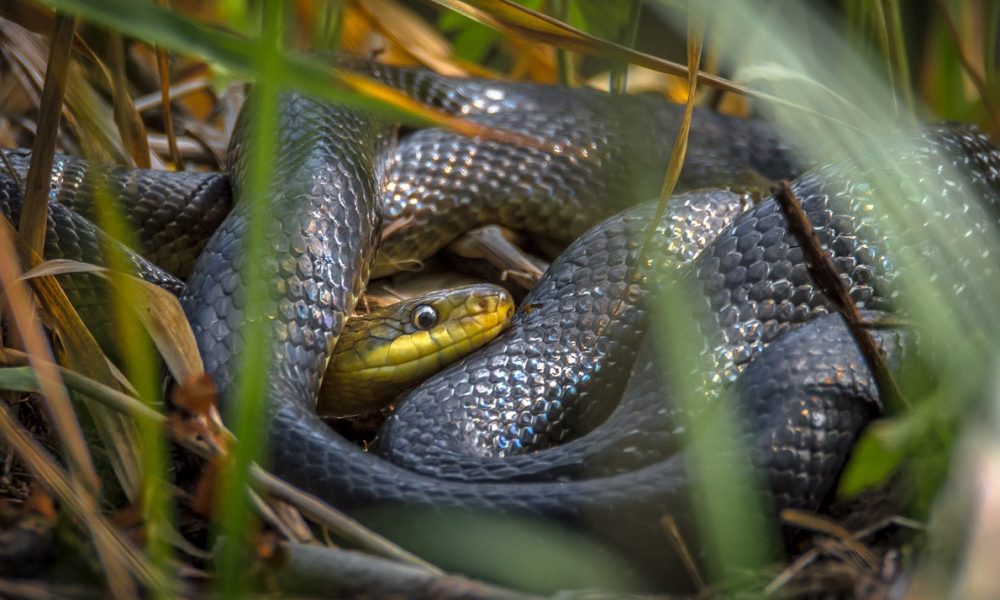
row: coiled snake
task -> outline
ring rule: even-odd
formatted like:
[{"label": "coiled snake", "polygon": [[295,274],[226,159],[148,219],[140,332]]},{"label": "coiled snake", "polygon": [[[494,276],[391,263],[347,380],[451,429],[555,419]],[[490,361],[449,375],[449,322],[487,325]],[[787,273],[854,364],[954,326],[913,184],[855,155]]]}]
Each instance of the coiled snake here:
[{"label": "coiled snake", "polygon": [[[264,265],[273,312],[266,426],[273,468],[290,482],[344,509],[420,507],[536,515],[584,526],[650,556],[667,544],[657,524],[666,513],[685,519],[691,500],[685,454],[676,454],[676,431],[684,429],[658,382],[655,341],[642,338],[653,291],[666,279],[684,281],[701,292],[695,310],[707,343],[705,389],[733,387],[742,401],[752,464],[764,474],[775,506],[815,508],[828,495],[859,432],[878,411],[876,386],[851,337],[809,275],[800,250],[773,198],[749,206],[746,196],[724,191],[692,192],[673,198],[640,265],[640,249],[655,210],[649,204],[627,209],[584,232],[552,266],[515,315],[512,327],[493,343],[441,372],[409,394],[381,433],[380,455],[365,452],[329,429],[313,411],[331,349],[373,270],[380,274],[436,251],[464,228],[491,221],[568,241],[601,218],[653,195],[658,186],[680,110],[651,97],[612,97],[589,91],[438,77],[429,73],[357,62],[358,67],[436,106],[486,125],[532,134],[557,150],[548,151],[432,130],[415,131],[394,144],[394,126],[360,111],[323,104],[295,93],[284,93],[270,202],[269,257]],[[878,203],[881,166],[848,157],[798,177],[791,185],[855,299],[864,309],[891,311],[896,291],[894,249],[920,243],[918,230],[890,240]],[[237,372],[245,284],[241,270],[248,208],[238,201],[228,213],[226,182],[214,175],[150,176],[153,197],[191,199],[217,187],[202,214],[221,222],[200,254],[181,296],[208,371],[228,404]],[[987,138],[969,128],[939,128],[901,137],[891,151],[898,163],[936,165],[950,174],[948,192],[915,200],[964,215],[962,223],[991,225],[997,221],[1000,156]],[[765,124],[698,112],[682,182],[688,188],[746,177],[751,171],[772,178],[791,177],[797,171],[787,149]],[[50,255],[94,260],[91,235],[78,217],[53,203],[47,250]],[[246,163],[242,125],[232,143],[230,171],[237,199]],[[900,331],[875,331],[875,339],[896,364],[906,341]],[[377,258],[383,214],[412,224],[388,235]],[[134,259],[139,274],[180,289],[151,263]],[[18,192],[4,180],[4,211],[16,213]],[[958,189],[982,202],[949,206]],[[100,301],[74,291],[85,312]],[[590,433],[567,433],[579,423],[592,423]]]}]

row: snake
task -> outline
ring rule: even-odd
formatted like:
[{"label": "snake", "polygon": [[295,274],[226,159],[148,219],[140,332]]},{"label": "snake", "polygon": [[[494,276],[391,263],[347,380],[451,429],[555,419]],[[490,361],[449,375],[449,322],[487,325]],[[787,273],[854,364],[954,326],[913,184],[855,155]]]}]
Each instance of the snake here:
[{"label": "snake", "polygon": [[[644,335],[655,290],[676,279],[699,292],[692,310],[704,339],[705,387],[737,389],[753,467],[764,474],[766,496],[774,506],[815,508],[828,496],[857,436],[879,411],[877,386],[844,322],[812,279],[798,244],[773,196],[754,203],[739,191],[692,191],[673,198],[658,223],[651,203],[621,209],[656,194],[682,110],[655,97],[612,95],[547,86],[443,77],[424,71],[354,61],[353,65],[438,108],[478,123],[536,136],[549,150],[425,128],[395,140],[396,125],[361,110],[326,104],[297,93],[282,94],[272,190],[267,191],[270,254],[262,266],[272,304],[266,423],[271,463],[281,476],[310,494],[363,516],[374,508],[452,515],[466,511],[537,516],[593,531],[620,548],[638,548],[654,563],[666,541],[657,524],[667,513],[683,519],[692,512],[692,487],[686,453],[674,451],[678,417],[665,401],[654,336]],[[382,432],[378,453],[365,452],[327,427],[314,410],[330,354],[370,275],[388,272],[440,249],[463,227],[494,221],[572,242],[522,303],[505,333],[409,392]],[[940,192],[911,199],[983,229],[995,225],[1000,194],[1000,155],[988,138],[970,127],[940,127],[909,134],[887,152],[896,165],[852,156],[805,172],[790,184],[856,302],[867,310],[892,311],[897,291],[895,251],[920,244],[920,227],[895,239],[877,207],[884,174],[901,163],[956,174]],[[207,368],[226,402],[232,404],[241,341],[244,248],[249,208],[239,200],[248,162],[244,143],[250,125],[241,121],[231,145],[228,184],[216,175],[193,175],[187,192],[228,185],[235,201],[221,212],[182,289],[178,289]],[[757,174],[788,179],[799,171],[786,144],[764,123],[697,111],[681,187],[694,188]],[[53,202],[46,248],[80,243],[61,234],[83,219]],[[876,342],[896,365],[908,345],[902,331],[874,330]],[[171,284],[153,262],[136,257],[132,267],[143,277]],[[382,217],[413,223],[380,239]],[[17,190],[3,184],[5,211],[16,204]],[[982,202],[949,205],[962,191]],[[595,422],[574,435],[566,429],[575,422]],[[656,229],[649,248],[641,243],[651,225]],[[431,224],[440,209],[443,226]],[[169,179],[148,175],[160,186]]]}]

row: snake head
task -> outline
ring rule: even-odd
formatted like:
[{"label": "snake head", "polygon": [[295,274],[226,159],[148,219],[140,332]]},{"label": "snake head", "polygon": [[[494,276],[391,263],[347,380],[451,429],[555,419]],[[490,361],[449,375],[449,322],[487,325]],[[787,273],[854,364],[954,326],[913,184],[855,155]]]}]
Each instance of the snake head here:
[{"label": "snake head", "polygon": [[328,366],[319,397],[317,410],[321,416],[346,417],[375,412],[399,395],[441,369],[488,343],[506,328],[514,313],[514,301],[505,289],[494,285],[478,284],[431,293],[406,300],[351,319],[341,334]]}]

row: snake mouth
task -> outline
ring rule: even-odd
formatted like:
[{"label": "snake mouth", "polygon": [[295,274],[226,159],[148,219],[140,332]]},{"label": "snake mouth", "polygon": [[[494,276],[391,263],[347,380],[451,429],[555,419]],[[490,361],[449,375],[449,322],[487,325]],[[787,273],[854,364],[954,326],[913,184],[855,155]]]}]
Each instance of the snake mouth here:
[{"label": "snake mouth", "polygon": [[331,358],[319,397],[318,410],[322,416],[348,417],[376,411],[400,394],[447,366],[490,342],[504,330],[513,318],[515,306],[509,292],[497,286],[482,284],[447,290],[404,301],[356,319],[347,326]]}]

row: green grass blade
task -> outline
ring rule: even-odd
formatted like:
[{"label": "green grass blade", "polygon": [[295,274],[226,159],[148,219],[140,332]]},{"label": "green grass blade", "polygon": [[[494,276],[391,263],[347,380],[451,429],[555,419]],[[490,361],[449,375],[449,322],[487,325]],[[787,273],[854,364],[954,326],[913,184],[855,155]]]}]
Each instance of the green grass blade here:
[{"label": "green grass blade", "polygon": [[218,528],[226,542],[220,550],[217,563],[219,591],[224,598],[239,598],[246,589],[245,567],[253,547],[253,528],[252,506],[247,494],[250,466],[264,454],[266,442],[261,424],[264,418],[266,401],[269,322],[266,313],[268,288],[262,267],[265,252],[268,197],[272,179],[272,149],[276,146],[278,125],[277,121],[280,72],[282,68],[281,37],[284,25],[284,4],[279,0],[266,0],[263,5],[261,41],[256,59],[257,75],[251,137],[251,161],[249,181],[245,182],[242,201],[250,205],[246,241],[243,280],[245,284],[245,319],[241,334],[244,350],[238,358],[241,362],[233,393],[237,399],[236,414],[231,416],[234,434],[240,442],[216,486],[220,493]]}]

